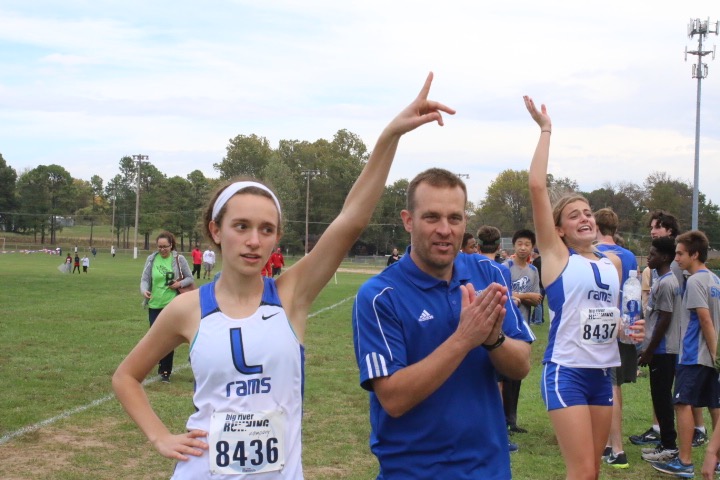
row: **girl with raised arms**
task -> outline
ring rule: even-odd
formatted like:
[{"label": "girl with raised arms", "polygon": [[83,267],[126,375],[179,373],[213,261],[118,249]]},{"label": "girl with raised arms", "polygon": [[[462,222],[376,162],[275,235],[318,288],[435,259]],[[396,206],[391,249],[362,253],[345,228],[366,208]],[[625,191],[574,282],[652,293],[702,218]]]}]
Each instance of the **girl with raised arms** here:
[{"label": "girl with raised arms", "polygon": [[[621,365],[616,337],[621,329],[619,312],[617,308],[620,291],[621,266],[619,258],[610,253],[602,253],[595,249],[596,227],[593,213],[586,198],[576,194],[564,196],[551,206],[546,182],[552,124],[544,104],[539,111],[531,98],[524,96],[524,102],[531,116],[540,127],[540,136],[529,171],[529,185],[538,249],[543,258],[542,281],[546,289],[551,320],[548,344],[543,360],[541,391],[566,467],[566,478],[574,480],[599,478],[600,460],[610,430],[613,398],[610,368]],[[644,320],[639,320],[632,328],[631,339],[639,343],[644,337]]]},{"label": "girl with raised arms", "polygon": [[[416,99],[393,119],[382,132],[366,165],[346,198],[342,211],[328,227],[314,249],[276,279],[261,276],[260,272],[281,237],[281,207],[274,193],[263,184],[253,181],[236,182],[218,191],[209,204],[203,220],[206,234],[223,256],[223,271],[218,280],[202,286],[199,290],[180,295],[164,309],[151,329],[119,366],[113,377],[113,387],[120,402],[161,455],[178,460],[173,479],[302,479],[301,448],[301,428],[304,357],[303,343],[308,314],[314,300],[335,272],[341,261],[367,224],[382,193],[401,135],[433,120],[443,126],[442,112],[454,114],[454,109],[427,99],[433,77],[431,72]],[[141,383],[161,358],[182,343],[190,343],[190,360],[196,384],[193,400],[196,411],[188,420],[186,433],[172,434],[152,409]]]}]

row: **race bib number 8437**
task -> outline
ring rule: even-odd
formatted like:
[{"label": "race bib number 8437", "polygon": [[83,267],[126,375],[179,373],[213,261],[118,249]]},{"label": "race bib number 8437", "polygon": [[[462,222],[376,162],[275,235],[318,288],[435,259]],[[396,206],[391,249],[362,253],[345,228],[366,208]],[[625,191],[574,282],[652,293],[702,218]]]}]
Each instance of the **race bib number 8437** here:
[{"label": "race bib number 8437", "polygon": [[619,309],[612,307],[610,308],[595,308],[583,309],[581,312],[581,343],[594,345],[611,343],[616,339],[618,332]]}]

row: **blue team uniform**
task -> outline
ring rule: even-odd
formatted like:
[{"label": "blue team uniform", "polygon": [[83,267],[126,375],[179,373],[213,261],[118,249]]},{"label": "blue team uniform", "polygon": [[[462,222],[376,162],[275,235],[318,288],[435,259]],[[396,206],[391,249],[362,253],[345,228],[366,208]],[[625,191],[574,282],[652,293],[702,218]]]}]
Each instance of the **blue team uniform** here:
[{"label": "blue team uniform", "polygon": [[[399,418],[392,418],[384,410],[372,389],[372,379],[388,376],[427,357],[457,329],[461,310],[460,286],[470,282],[478,293],[494,282],[507,286],[501,265],[478,254],[457,255],[451,280],[447,282],[423,273],[406,253],[399,261],[365,283],[359,290],[353,310],[354,343],[362,387],[370,391],[371,449],[379,460],[380,468],[378,479],[511,479],[507,434],[501,399],[496,382],[496,372],[485,349],[481,347],[472,350],[443,385],[426,399]],[[509,298],[502,331],[509,337],[530,342],[535,338]]]},{"label": "blue team uniform", "polygon": [[[595,405],[612,406],[612,388],[607,368],[620,366],[620,357],[616,340],[619,316],[618,307],[619,281],[615,265],[600,252],[596,260],[585,258],[571,249],[568,262],[560,276],[546,287],[551,322],[548,343],[543,360],[544,367],[541,385],[543,397],[549,410],[575,405]],[[563,377],[563,371],[567,371],[568,378]]]}]

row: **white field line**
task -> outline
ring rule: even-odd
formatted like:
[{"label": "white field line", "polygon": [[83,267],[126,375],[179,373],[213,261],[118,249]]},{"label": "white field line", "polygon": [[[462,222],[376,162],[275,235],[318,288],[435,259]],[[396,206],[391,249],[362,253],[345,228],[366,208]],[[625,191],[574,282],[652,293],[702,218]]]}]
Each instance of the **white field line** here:
[{"label": "white field line", "polygon": [[[61,413],[53,417],[46,419],[34,424],[26,426],[0,437],[0,446],[16,438],[28,433],[36,431],[44,427],[71,416],[102,404],[115,398],[115,394],[111,394],[104,397],[94,400],[88,404],[76,407]],[[354,298],[354,296],[350,296],[330,306],[326,307],[308,315],[309,319],[324,312],[333,309]],[[159,376],[154,376],[143,381],[143,385],[148,385],[156,382],[160,380]],[[179,366],[174,368],[174,371],[182,371],[189,367],[189,363],[184,363]]]}]

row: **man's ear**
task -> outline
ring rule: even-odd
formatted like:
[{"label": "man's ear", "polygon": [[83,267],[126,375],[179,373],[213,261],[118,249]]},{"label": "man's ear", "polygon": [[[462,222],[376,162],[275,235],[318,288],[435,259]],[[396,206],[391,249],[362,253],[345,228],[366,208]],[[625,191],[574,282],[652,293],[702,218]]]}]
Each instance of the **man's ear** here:
[{"label": "man's ear", "polygon": [[405,230],[409,233],[412,233],[412,213],[407,210],[402,210],[401,213],[401,218],[403,222],[403,226]]}]

